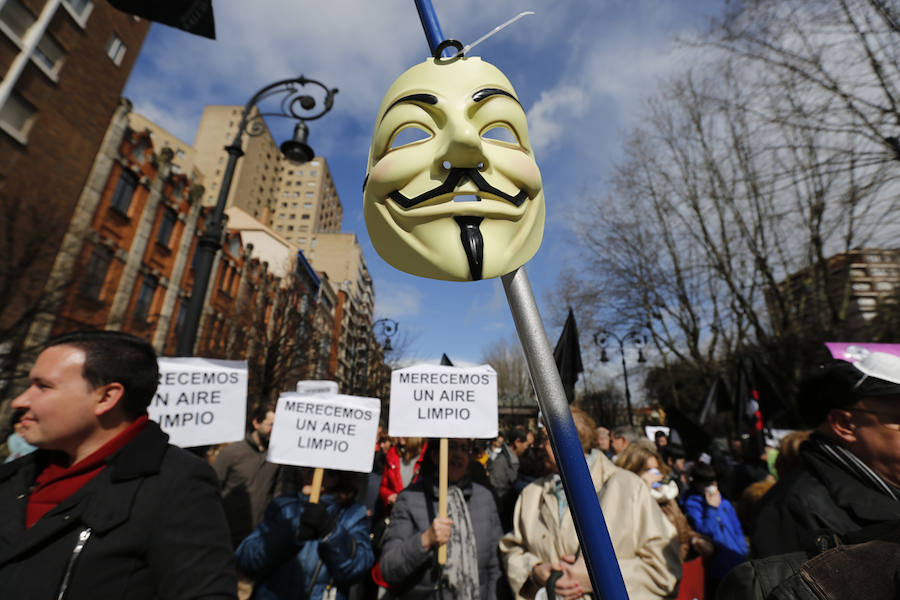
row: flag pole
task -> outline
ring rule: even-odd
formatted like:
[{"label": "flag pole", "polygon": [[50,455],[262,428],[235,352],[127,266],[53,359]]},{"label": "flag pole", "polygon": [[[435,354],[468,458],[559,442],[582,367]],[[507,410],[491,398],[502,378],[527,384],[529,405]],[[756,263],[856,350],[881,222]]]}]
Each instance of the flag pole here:
[{"label": "flag pole", "polygon": [[502,278],[513,318],[520,338],[559,471],[586,563],[593,588],[605,600],[627,600],[628,596],[619,566],[577,432],[543,324],[524,267],[520,267]]}]

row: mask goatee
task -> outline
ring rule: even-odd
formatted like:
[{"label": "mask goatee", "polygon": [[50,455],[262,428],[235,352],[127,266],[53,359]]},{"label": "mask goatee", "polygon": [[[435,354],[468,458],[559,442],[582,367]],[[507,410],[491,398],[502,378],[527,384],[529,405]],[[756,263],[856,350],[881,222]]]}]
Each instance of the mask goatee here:
[{"label": "mask goatee", "polygon": [[479,226],[484,217],[464,216],[454,217],[460,228],[461,236],[461,240],[468,262],[472,279],[473,281],[482,279],[483,259],[484,244],[482,235],[480,231]]}]

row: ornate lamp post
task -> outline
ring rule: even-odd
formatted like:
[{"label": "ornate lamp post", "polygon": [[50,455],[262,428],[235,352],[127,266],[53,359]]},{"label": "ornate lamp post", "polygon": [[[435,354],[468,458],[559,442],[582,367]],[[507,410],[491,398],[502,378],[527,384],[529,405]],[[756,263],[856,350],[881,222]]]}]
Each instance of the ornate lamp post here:
[{"label": "ornate lamp post", "polygon": [[[178,341],[177,352],[178,356],[190,356],[193,352],[214,259],[216,254],[222,248],[223,217],[237,160],[242,156],[242,137],[245,132],[251,136],[261,135],[265,130],[264,117],[270,116],[297,119],[293,137],[279,146],[282,152],[291,162],[306,163],[316,155],[307,142],[309,129],[305,122],[318,119],[331,110],[337,88],[328,88],[320,82],[302,77],[282,80],[263,87],[245,105],[235,138],[230,145],[225,147],[229,155],[214,211],[198,241],[194,285]],[[281,95],[278,112],[259,112],[251,117],[252,110],[260,101]],[[306,86],[319,87],[325,94],[321,109],[316,110],[317,102],[311,95],[304,93]]]},{"label": "ornate lamp post", "polygon": [[628,375],[625,354],[625,343],[629,342],[638,349],[638,363],[645,363],[646,359],[643,353],[643,347],[647,342],[646,335],[642,334],[635,330],[630,331],[621,337],[611,331],[605,329],[601,329],[594,335],[595,343],[601,347],[601,354],[600,361],[604,363],[609,362],[609,358],[607,352],[606,347],[608,339],[611,338],[616,341],[619,348],[621,357],[629,425],[634,426],[630,389],[628,382]]},{"label": "ornate lamp post", "polygon": [[398,323],[394,320],[387,318],[377,319],[373,324],[373,332],[376,337],[384,337],[383,348],[385,353],[392,351],[391,339],[396,333],[399,327]]}]

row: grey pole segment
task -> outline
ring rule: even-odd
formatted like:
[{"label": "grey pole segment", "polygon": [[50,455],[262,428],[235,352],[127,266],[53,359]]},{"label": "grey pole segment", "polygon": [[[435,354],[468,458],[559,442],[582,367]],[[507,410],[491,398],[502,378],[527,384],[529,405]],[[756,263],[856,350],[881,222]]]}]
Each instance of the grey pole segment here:
[{"label": "grey pole segment", "polygon": [[628,599],[621,572],[569,408],[567,400],[549,342],[524,267],[520,268],[502,277],[510,308],[522,345],[559,471],[594,590],[605,600]]}]

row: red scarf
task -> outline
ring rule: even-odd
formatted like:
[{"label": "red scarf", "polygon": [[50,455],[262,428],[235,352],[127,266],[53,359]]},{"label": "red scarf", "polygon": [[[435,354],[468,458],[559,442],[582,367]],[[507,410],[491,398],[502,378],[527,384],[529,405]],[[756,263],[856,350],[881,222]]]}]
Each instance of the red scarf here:
[{"label": "red scarf", "polygon": [[37,477],[27,503],[26,512],[26,528],[30,528],[48,512],[60,503],[73,495],[105,468],[107,459],[133,440],[148,424],[148,415],[142,415],[119,434],[87,457],[68,467],[63,466],[65,455],[61,453],[51,453],[48,463]]}]

